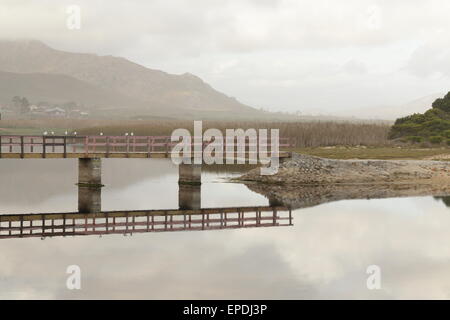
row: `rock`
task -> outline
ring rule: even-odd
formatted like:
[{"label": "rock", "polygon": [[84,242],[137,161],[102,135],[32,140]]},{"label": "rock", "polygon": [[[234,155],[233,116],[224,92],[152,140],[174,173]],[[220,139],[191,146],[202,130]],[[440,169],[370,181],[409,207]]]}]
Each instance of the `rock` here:
[{"label": "rock", "polygon": [[252,181],[271,184],[282,184],[293,185],[316,184],[369,183],[412,183],[416,182],[427,183],[450,183],[450,163],[437,161],[401,160],[339,160],[327,159],[311,156],[293,153],[292,158],[281,163],[277,173],[273,175],[260,175],[259,167],[236,179],[240,181]]}]

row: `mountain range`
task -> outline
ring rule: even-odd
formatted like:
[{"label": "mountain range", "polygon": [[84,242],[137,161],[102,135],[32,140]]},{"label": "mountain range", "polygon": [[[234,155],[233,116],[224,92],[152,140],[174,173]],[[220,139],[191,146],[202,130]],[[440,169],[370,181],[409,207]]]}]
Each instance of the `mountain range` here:
[{"label": "mountain range", "polygon": [[51,103],[63,103],[73,101],[86,107],[93,116],[104,118],[127,117],[125,118],[154,117],[211,119],[237,117],[245,118],[262,117],[264,113],[240,102],[216,90],[196,76],[188,73],[177,75],[151,69],[132,62],[124,58],[91,54],[66,52],[54,49],[39,41],[33,40],[20,41],[0,40],[0,104],[9,104],[14,96],[25,96],[31,102],[45,101]]}]

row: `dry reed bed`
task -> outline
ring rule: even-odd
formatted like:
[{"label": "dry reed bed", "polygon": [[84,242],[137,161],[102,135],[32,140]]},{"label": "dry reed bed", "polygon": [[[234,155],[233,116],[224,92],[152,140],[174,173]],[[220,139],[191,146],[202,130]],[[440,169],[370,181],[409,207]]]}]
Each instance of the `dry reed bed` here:
[{"label": "dry reed bed", "polygon": [[[212,128],[220,129],[224,133],[226,128],[235,129],[239,128],[246,129],[250,128],[261,129],[280,129],[280,137],[287,137],[293,139],[297,147],[313,147],[343,145],[350,146],[364,145],[369,146],[378,146],[390,144],[387,138],[390,125],[381,123],[329,122],[288,122],[246,121],[203,121],[203,129]],[[175,128],[185,128],[193,132],[193,121],[183,120],[103,120],[81,119],[40,119],[38,120],[0,120],[0,128],[39,128],[44,130],[48,128],[59,128],[71,131],[77,131],[79,135],[97,135],[101,133],[108,135],[122,135],[132,132],[136,135],[170,135]]]},{"label": "dry reed bed", "polygon": [[[385,145],[389,144],[387,137],[390,126],[386,124],[351,123],[341,122],[243,122],[235,122],[203,121],[203,130],[210,128],[216,128],[220,130],[224,133],[226,128],[235,129],[239,128],[246,129],[250,128],[261,129],[280,129],[280,137],[287,137],[293,139],[297,147],[312,147],[342,145],[354,146],[358,145],[375,146]],[[134,135],[170,135],[175,128],[185,128],[193,132],[193,121],[146,121],[137,123],[117,125],[98,126],[87,128],[83,128],[79,130],[80,134],[98,134],[101,132],[106,135],[120,135],[133,132]]]}]

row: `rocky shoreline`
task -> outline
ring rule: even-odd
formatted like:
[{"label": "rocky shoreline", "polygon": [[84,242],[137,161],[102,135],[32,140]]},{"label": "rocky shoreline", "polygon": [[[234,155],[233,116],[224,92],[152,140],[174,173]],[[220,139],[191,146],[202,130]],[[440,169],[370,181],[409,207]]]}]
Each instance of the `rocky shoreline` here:
[{"label": "rocky shoreline", "polygon": [[276,206],[283,205],[294,209],[314,206],[324,203],[348,199],[373,199],[397,197],[410,197],[423,196],[448,197],[450,193],[450,162],[434,161],[400,160],[333,160],[298,154],[293,153],[292,158],[281,163],[277,174],[271,176],[261,175],[259,168],[252,170],[235,180],[245,183],[249,189],[268,198],[270,205]]},{"label": "rocky shoreline", "polygon": [[291,158],[281,163],[278,172],[273,175],[260,175],[260,169],[256,168],[236,179],[237,181],[246,182],[255,182],[267,184],[286,185],[291,186],[295,185],[342,184],[390,184],[394,183],[425,184],[450,184],[450,162],[442,161],[406,160],[339,160],[327,159],[311,156],[293,153]]}]

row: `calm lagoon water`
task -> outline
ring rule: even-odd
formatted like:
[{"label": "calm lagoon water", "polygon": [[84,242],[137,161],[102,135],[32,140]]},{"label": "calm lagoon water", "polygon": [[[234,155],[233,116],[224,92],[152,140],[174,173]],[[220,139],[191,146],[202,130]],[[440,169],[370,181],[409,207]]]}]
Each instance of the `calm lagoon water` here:
[{"label": "calm lagoon water", "polygon": [[[450,298],[450,209],[441,200],[430,197],[372,200],[345,200],[293,211],[294,226],[191,232],[142,233],[131,236],[113,235],[99,236],[9,239],[0,240],[0,299],[94,298],[181,299],[329,299],[348,298],[353,299]],[[77,211],[77,160],[47,160],[1,160],[0,165],[0,214]],[[178,207],[177,167],[167,160],[109,159],[103,161],[103,175],[102,210],[169,209]],[[224,182],[223,178],[236,174],[207,172],[203,174],[202,207],[267,206],[269,201],[263,196],[252,192],[245,185]],[[82,290],[68,290],[66,286],[66,268],[70,265],[80,265],[82,273]],[[375,264],[381,268],[381,289],[368,290],[366,267]]]}]

